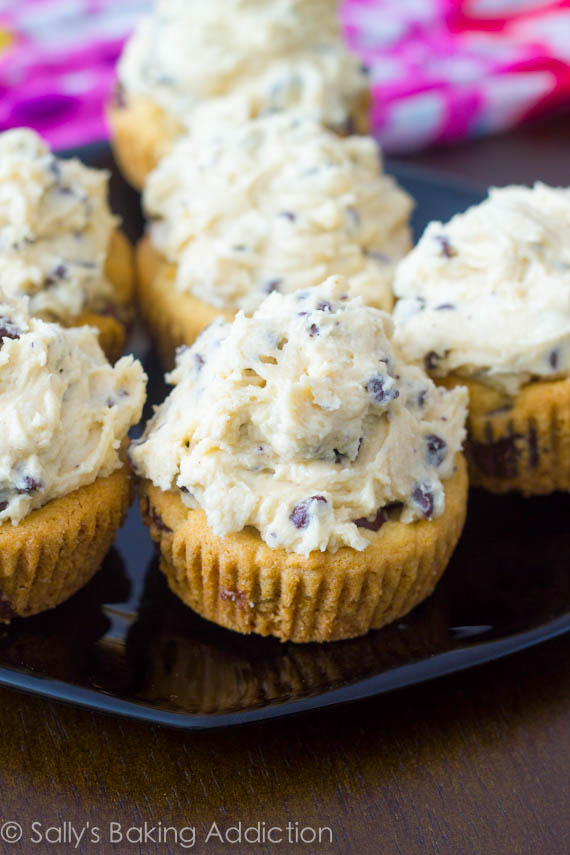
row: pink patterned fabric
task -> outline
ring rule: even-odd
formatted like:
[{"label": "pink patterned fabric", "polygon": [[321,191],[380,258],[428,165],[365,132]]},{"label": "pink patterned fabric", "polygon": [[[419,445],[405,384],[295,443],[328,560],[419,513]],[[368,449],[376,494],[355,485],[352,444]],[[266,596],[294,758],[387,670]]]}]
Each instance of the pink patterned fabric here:
[{"label": "pink patterned fabric", "polygon": [[0,0],[0,130],[22,125],[34,127],[57,149],[107,138],[103,106],[114,80],[116,62],[126,37],[132,29],[137,18],[151,7],[150,0]]},{"label": "pink patterned fabric", "polygon": [[[549,107],[570,100],[570,0],[357,0],[342,0],[341,12],[349,44],[371,68],[374,131],[388,150],[404,150],[478,134],[503,130]],[[36,128],[57,149],[107,137],[102,107],[114,80],[114,67],[123,44],[136,19],[151,7],[151,0],[0,0],[0,130],[21,124]]]},{"label": "pink patterned fabric", "polygon": [[404,150],[507,129],[538,113],[563,102],[570,103],[570,0],[543,2],[539,0],[343,0],[341,13],[349,43],[370,68],[373,91],[372,121],[375,132],[387,150]]}]

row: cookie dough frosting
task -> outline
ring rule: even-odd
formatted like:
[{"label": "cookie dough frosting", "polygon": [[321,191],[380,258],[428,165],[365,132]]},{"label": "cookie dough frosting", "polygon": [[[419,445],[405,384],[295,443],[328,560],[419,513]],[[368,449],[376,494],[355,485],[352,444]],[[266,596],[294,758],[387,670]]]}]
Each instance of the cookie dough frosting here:
[{"label": "cookie dough frosting", "polygon": [[397,339],[407,359],[421,361],[436,377],[452,373],[480,380],[512,395],[532,379],[553,379],[570,374],[570,190],[549,187],[538,182],[533,188],[518,186],[491,189],[486,201],[456,216],[447,224],[431,222],[417,246],[399,266],[394,285],[395,295],[400,298],[393,313],[397,323]]},{"label": "cookie dough frosting", "polygon": [[344,544],[362,551],[390,512],[403,522],[439,516],[445,508],[444,480],[453,474],[455,453],[460,450],[464,435],[467,395],[463,386],[451,391],[436,387],[420,368],[406,365],[392,345],[392,320],[387,314],[364,305],[361,298],[347,299],[348,282],[341,277],[332,277],[319,287],[287,296],[273,293],[250,319],[240,312],[232,324],[214,322],[191,347],[180,352],[176,368],[167,379],[176,387],[154,415],[139,443],[131,446],[130,456],[138,472],[164,491],[177,489],[189,508],[201,506],[214,533],[220,537],[253,525],[268,545],[306,554],[313,550],[335,551]]},{"label": "cookie dough frosting", "polygon": [[127,95],[147,97],[187,125],[193,124],[193,110],[204,100],[219,99],[220,118],[252,117],[261,113],[297,107],[336,128],[349,129],[350,106],[368,89],[367,73],[344,46],[337,17],[337,3],[333,0],[168,0],[158,0],[153,14],[142,21],[126,47],[119,65],[119,79]]},{"label": "cookie dough frosting", "polygon": [[87,327],[66,328],[29,316],[26,300],[13,301],[0,294],[0,522],[10,519],[15,525],[34,509],[111,473],[121,465],[119,450],[130,426],[139,421],[145,396],[145,376],[139,363],[130,356],[122,358],[112,368],[105,358],[93,330]]},{"label": "cookie dough frosting", "polygon": [[119,222],[110,212],[107,202],[108,172],[87,168],[77,160],[64,160],[55,157],[36,133],[27,129],[15,129],[0,134],[0,287],[7,296],[29,295],[31,312],[48,320],[70,321],[86,310],[94,311],[103,310],[113,303],[113,287],[103,273],[110,235]]},{"label": "cookie dough frosting", "polygon": [[206,146],[192,137],[181,139],[150,176],[144,195],[144,208],[152,221],[149,232],[154,245],[167,259],[177,264],[176,287],[216,307],[240,309],[251,314],[271,291],[286,293],[317,284],[332,273],[350,277],[350,295],[362,295],[368,304],[390,310],[392,303],[391,286],[395,263],[411,246],[409,219],[413,201],[391,178],[383,173],[379,151],[372,138],[363,136],[339,137],[313,121],[288,113],[251,121],[210,138]]}]

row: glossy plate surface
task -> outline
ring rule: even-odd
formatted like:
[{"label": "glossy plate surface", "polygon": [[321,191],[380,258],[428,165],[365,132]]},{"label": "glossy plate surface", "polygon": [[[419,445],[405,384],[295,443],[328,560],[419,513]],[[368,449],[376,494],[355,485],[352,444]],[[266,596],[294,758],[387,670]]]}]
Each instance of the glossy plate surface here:
[{"label": "glossy plate surface", "polygon": [[[85,706],[188,729],[213,728],[280,716],[382,693],[495,659],[570,630],[570,575],[568,571],[570,497],[563,494],[530,501],[517,497],[495,497],[472,490],[466,528],[451,563],[435,594],[400,622],[359,639],[322,645],[294,645],[257,637],[243,637],[209,624],[182,605],[170,592],[157,567],[154,548],[135,505],[99,573],[85,589],[55,611],[0,629],[0,683]],[[413,225],[418,235],[430,219],[445,219],[483,197],[477,190],[444,182],[412,167],[389,163],[388,167],[418,201]],[[141,232],[141,221],[137,197],[116,175],[107,145],[98,145],[76,152],[86,163],[113,168],[112,202],[132,240]],[[167,391],[143,331],[134,332],[130,348],[143,360],[150,379],[150,398],[144,417]]]}]

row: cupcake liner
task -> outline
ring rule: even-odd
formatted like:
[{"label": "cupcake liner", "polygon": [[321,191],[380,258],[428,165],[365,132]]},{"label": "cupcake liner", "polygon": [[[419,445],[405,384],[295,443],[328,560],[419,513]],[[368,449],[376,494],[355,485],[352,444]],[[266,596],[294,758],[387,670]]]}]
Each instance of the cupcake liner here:
[{"label": "cupcake liner", "polygon": [[141,314],[156,347],[161,362],[165,369],[173,367],[176,348],[183,345],[191,345],[197,337],[215,318],[222,317],[231,321],[235,315],[234,311],[218,309],[198,299],[192,295],[178,291],[175,284],[176,266],[166,261],[153,246],[149,238],[145,237],[137,245],[136,256],[138,299]]},{"label": "cupcake liner", "polygon": [[242,633],[254,632],[296,642],[331,641],[362,635],[372,628],[378,628],[404,615],[431,593],[447,564],[462,530],[466,511],[467,477],[464,458],[458,455],[456,473],[446,484],[446,510],[440,518],[407,524],[389,520],[377,534],[371,534],[371,544],[361,552],[345,547],[334,554],[313,552],[308,557],[269,547],[250,529],[220,538],[213,535],[202,510],[188,510],[177,494],[163,492],[147,481],[141,483],[141,510],[152,536],[160,545],[163,561],[161,566],[174,593],[203,617]]},{"label": "cupcake liner", "polygon": [[29,616],[53,608],[68,598],[88,582],[98,568],[111,545],[116,531],[122,522],[132,498],[131,476],[128,467],[124,466],[106,478],[98,478],[92,483],[50,502],[43,507],[33,511],[15,526],[8,520],[0,525],[0,622],[9,622],[13,616]]},{"label": "cupcake liner", "polygon": [[547,494],[556,490],[570,490],[570,379],[533,382],[523,387],[515,397],[509,397],[474,382],[451,376],[444,384],[447,386],[464,384],[468,387],[470,395],[467,444],[464,451],[468,459],[471,484],[496,493],[519,491],[527,496]]}]

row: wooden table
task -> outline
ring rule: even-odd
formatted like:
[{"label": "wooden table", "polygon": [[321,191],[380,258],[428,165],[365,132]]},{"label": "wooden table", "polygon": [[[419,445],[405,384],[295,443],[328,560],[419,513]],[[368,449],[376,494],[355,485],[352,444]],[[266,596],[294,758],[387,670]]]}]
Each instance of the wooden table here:
[{"label": "wooden table", "polygon": [[[89,837],[95,825],[105,837],[114,821],[125,835],[130,826],[173,826],[191,844],[190,825],[196,828],[195,852],[279,853],[296,851],[414,855],[418,853],[497,855],[566,855],[570,850],[570,635],[482,668],[389,696],[303,717],[223,732],[187,734],[92,713],[1,689],[1,821],[18,821],[24,827],[24,840],[39,837],[30,823],[40,822],[43,837],[47,827],[71,823],[77,832],[89,822],[81,844],[0,844],[1,852],[192,852],[174,844],[171,832],[167,843],[92,844]],[[412,161],[473,182],[545,181],[570,184],[570,116],[563,115],[507,136],[424,153]],[[222,833],[241,821],[244,828],[259,823],[283,828],[284,841],[304,829],[332,828],[334,844],[221,844],[213,832],[207,845],[204,840],[214,821]]]}]

